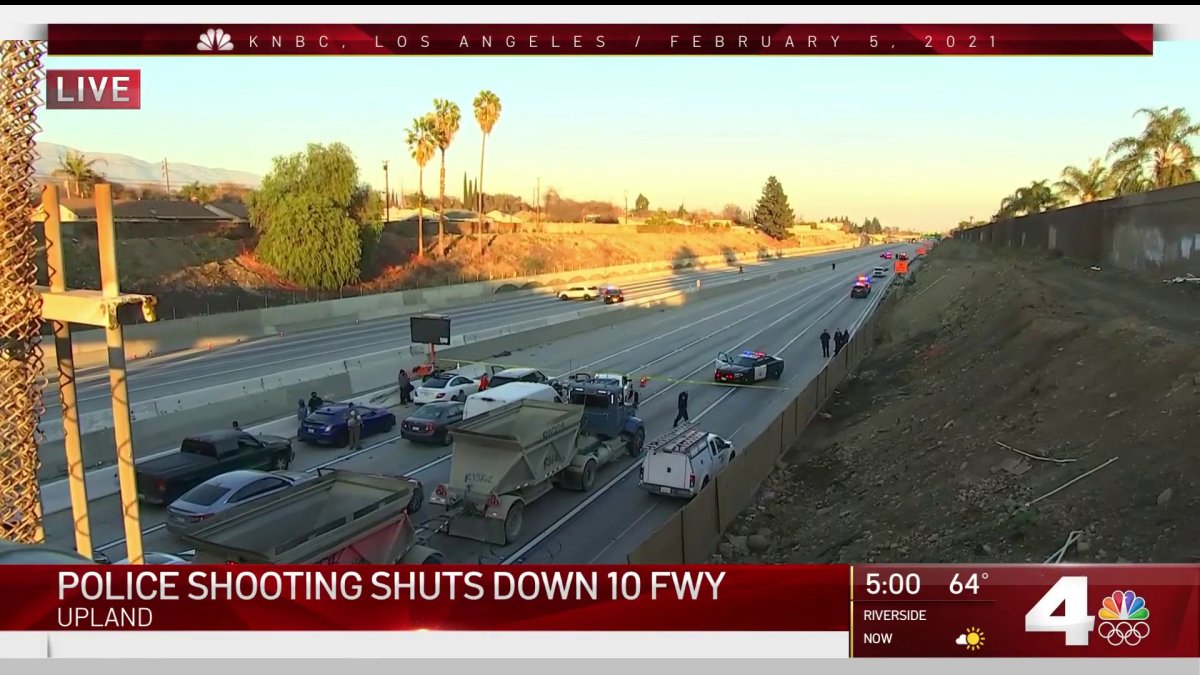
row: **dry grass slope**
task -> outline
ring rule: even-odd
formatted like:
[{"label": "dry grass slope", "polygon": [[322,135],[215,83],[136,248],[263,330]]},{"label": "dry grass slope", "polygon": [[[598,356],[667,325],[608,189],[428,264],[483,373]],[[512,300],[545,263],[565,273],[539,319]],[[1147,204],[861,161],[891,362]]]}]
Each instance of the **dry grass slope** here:
[{"label": "dry grass slope", "polygon": [[[477,238],[449,234],[445,258],[428,257],[419,263],[415,259],[416,240],[388,232],[383,235],[376,267],[369,279],[356,286],[325,293],[306,291],[285,282],[253,256],[253,239],[241,231],[180,237],[118,238],[118,262],[124,289],[159,295],[162,319],[428,286],[531,275],[595,267],[758,250],[770,250],[800,245],[827,245],[847,240],[846,234],[815,232],[799,241],[781,241],[740,229],[726,231],[700,230],[685,234],[488,234],[481,253]],[[94,239],[78,238],[67,243],[68,275],[71,285],[97,289],[100,280]]]}]

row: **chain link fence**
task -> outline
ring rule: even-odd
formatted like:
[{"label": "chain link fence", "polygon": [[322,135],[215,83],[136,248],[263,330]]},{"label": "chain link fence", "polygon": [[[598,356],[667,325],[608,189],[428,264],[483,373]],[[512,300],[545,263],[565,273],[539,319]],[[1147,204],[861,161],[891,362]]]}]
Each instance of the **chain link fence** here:
[{"label": "chain link fence", "polygon": [[0,41],[0,537],[24,543],[40,543],[45,539],[41,523],[41,501],[37,477],[38,463],[39,420],[42,410],[43,369],[40,342],[41,298],[35,291],[37,242],[32,224],[34,189],[35,134],[40,130],[36,121],[43,70],[43,45],[36,41]]}]

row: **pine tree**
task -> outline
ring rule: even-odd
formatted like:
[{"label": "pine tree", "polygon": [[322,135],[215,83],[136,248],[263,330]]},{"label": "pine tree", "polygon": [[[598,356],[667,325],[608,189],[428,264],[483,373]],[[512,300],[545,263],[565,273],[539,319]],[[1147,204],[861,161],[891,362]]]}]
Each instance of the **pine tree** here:
[{"label": "pine tree", "polygon": [[794,223],[795,215],[789,204],[788,199],[781,184],[775,176],[770,176],[764,186],[762,194],[755,207],[754,220],[757,227],[770,236],[777,239],[785,239],[789,233],[789,229]]}]

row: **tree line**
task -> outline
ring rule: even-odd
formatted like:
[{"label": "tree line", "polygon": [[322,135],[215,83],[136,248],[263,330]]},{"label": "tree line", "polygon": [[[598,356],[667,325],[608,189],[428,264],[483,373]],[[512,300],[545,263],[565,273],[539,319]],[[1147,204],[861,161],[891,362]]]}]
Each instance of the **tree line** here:
[{"label": "tree line", "polygon": [[[1110,144],[1104,159],[1093,158],[1084,166],[1066,166],[1056,181],[1049,179],[1034,181],[1004,197],[992,221],[1045,212],[1074,204],[1080,204],[1176,186],[1196,181],[1200,161],[1192,146],[1193,137],[1200,135],[1200,124],[1195,123],[1185,108],[1139,108],[1133,116],[1145,118],[1144,129],[1138,134],[1117,139]],[[981,223],[973,218],[960,222],[956,229],[964,229]]]},{"label": "tree line", "polygon": [[52,177],[62,180],[68,198],[85,198],[92,197],[96,184],[109,184],[114,199],[137,200],[170,200],[174,199],[204,203],[226,199],[242,200],[252,188],[233,183],[203,184],[196,182],[184,185],[176,192],[169,192],[165,187],[144,185],[138,186],[125,184],[111,180],[96,167],[104,160],[96,158],[89,158],[82,152],[70,150],[59,158],[58,165],[52,172]]}]

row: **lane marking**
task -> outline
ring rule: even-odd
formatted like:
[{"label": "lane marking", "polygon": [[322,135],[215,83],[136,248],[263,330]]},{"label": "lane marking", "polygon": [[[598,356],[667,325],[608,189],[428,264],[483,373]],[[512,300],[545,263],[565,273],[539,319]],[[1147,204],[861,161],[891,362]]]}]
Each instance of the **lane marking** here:
[{"label": "lane marking", "polygon": [[[567,524],[603,495],[616,486],[642,464],[642,460],[635,461],[582,502],[573,508],[521,547],[503,559],[500,563],[506,565],[521,562],[524,556]],[[821,320],[844,302],[848,296],[835,303],[819,316],[803,328],[789,344],[794,343],[797,338],[806,333]],[[695,421],[700,419],[734,393],[737,389],[731,389],[694,417]],[[864,308],[864,316],[873,311],[875,307]]]},{"label": "lane marking", "polygon": [[[550,536],[572,518],[610,489],[621,479],[630,474],[634,468],[640,466],[640,462],[636,461],[629,467],[558,521],[542,532],[533,540],[500,563],[510,565],[510,561]],[[339,457],[332,458],[309,469],[303,470],[304,473],[314,473],[320,470],[352,459],[402,438],[398,435],[373,444]],[[825,289],[765,327],[736,344],[734,348],[739,347],[827,294],[830,289]],[[441,456],[417,468],[405,471],[404,475],[415,476],[443,463],[452,458],[452,452]],[[757,310],[745,318],[755,316],[805,291],[820,286],[831,286],[834,279],[810,285],[784,299]],[[690,324],[642,343],[647,344],[661,338],[741,307],[740,305],[705,317]],[[732,388],[694,417],[697,421],[734,393],[738,388]],[[125,543],[126,539],[122,538],[94,548],[99,552],[103,552]],[[828,309],[801,331],[801,335],[827,315],[846,298]],[[166,523],[164,522],[142,530],[142,537],[165,529]],[[676,385],[673,384],[643,399],[646,404],[663,395]],[[581,367],[593,365],[627,352],[633,348],[628,348]],[[733,326],[727,326],[689,344],[693,345]],[[707,363],[686,374],[685,378],[708,366]],[[678,349],[652,363],[656,362],[682,351]],[[375,391],[383,391],[391,388],[385,387]],[[278,422],[289,419],[283,416]],[[785,292],[789,289],[769,293]]]},{"label": "lane marking", "polygon": [[589,560],[586,564],[594,564],[617,543],[622,539],[637,525],[654,511],[660,507],[661,503],[655,502],[626,528],[614,538],[598,553]]}]

